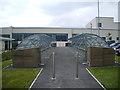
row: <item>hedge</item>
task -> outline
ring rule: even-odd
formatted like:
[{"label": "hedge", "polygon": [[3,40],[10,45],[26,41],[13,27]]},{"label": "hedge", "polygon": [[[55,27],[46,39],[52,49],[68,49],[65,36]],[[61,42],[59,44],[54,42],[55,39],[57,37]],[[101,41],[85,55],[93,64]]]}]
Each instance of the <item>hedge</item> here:
[{"label": "hedge", "polygon": [[8,60],[12,59],[12,55],[11,51],[6,51],[8,52],[3,52],[2,55],[2,61]]}]

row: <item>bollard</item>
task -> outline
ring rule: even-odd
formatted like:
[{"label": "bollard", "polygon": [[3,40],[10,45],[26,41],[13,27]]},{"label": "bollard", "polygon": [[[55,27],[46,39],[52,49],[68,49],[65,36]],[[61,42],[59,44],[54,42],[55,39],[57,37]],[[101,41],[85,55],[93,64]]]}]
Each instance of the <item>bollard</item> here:
[{"label": "bollard", "polygon": [[78,56],[78,52],[76,52],[76,79],[79,79],[79,68],[78,65],[79,67],[78,63],[79,65]]},{"label": "bollard", "polygon": [[52,79],[55,79],[55,53],[53,51],[53,68],[52,75]]}]

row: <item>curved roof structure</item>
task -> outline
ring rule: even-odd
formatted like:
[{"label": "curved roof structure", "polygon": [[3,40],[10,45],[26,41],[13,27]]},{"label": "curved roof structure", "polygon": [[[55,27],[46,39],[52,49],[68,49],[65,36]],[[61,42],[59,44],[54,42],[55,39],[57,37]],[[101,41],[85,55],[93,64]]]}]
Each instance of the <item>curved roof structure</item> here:
[{"label": "curved roof structure", "polygon": [[97,35],[88,33],[85,33],[77,35],[75,37],[68,39],[72,41],[72,46],[74,46],[78,48],[86,50],[87,48],[87,46],[95,46],[108,47],[108,45],[105,40],[101,37]]},{"label": "curved roof structure", "polygon": [[32,35],[26,38],[20,43],[16,49],[19,50],[20,49],[24,49],[36,47],[40,47],[42,51],[43,50],[49,47],[50,47],[52,41],[54,41],[54,39],[47,35],[43,34],[39,35]]}]

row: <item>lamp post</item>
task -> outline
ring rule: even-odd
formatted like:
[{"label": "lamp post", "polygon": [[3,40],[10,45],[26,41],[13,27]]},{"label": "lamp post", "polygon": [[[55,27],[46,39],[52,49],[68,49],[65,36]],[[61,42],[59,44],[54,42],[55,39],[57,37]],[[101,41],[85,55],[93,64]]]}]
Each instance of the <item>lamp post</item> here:
[{"label": "lamp post", "polygon": [[91,27],[91,35],[92,33],[92,23],[90,23]]},{"label": "lamp post", "polygon": [[100,37],[100,33],[99,29],[100,31],[99,26],[99,0],[98,1],[98,25],[97,23],[98,29],[98,34]]}]

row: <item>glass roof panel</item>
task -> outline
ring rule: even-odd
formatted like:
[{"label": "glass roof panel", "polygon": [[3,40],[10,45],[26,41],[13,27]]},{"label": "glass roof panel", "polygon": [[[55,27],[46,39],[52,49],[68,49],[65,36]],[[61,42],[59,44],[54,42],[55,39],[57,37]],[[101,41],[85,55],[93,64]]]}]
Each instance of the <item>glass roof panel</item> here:
[{"label": "glass roof panel", "polygon": [[32,35],[28,37],[27,37],[20,43],[16,49],[18,50],[21,49],[31,48],[36,47],[40,47],[41,49],[42,50],[43,50],[51,46],[51,42],[55,40],[49,36],[44,34],[40,35],[35,34],[37,35]]},{"label": "glass roof panel", "polygon": [[108,47],[108,45],[105,40],[101,37],[97,35],[88,33],[82,33],[84,34],[80,34],[73,37],[68,40],[71,40],[72,42],[72,46],[78,47],[78,48],[86,50],[87,48],[87,46],[97,46],[104,47]]}]

